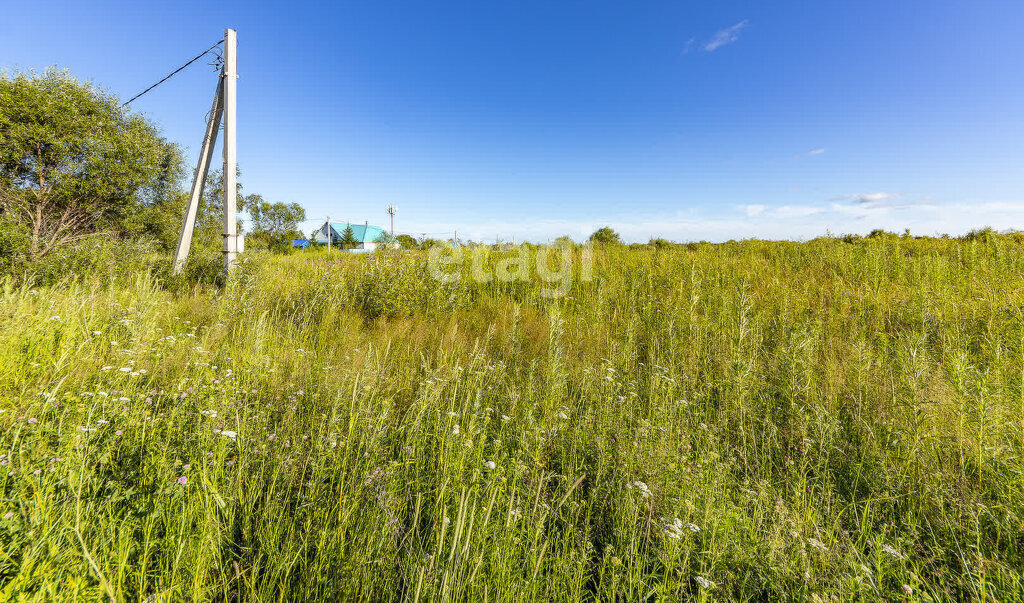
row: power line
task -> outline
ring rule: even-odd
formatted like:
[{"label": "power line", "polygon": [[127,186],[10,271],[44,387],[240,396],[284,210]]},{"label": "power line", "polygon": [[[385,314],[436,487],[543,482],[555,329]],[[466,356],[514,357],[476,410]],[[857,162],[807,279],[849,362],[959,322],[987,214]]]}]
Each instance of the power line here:
[{"label": "power line", "polygon": [[223,39],[219,41],[183,65],[172,72],[162,79],[120,105],[122,107],[124,107],[172,77],[173,76],[204,56],[215,48],[223,43]]}]

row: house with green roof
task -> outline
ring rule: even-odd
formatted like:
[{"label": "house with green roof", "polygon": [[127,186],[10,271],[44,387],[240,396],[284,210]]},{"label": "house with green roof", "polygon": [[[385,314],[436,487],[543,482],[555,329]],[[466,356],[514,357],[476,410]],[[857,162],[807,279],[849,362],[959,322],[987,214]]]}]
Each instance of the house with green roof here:
[{"label": "house with green roof", "polygon": [[376,249],[378,239],[384,232],[383,228],[365,223],[361,225],[348,222],[338,222],[333,221],[325,223],[313,233],[315,244],[326,245],[330,236],[331,246],[340,246],[345,230],[350,227],[356,240],[356,250],[371,250]]}]

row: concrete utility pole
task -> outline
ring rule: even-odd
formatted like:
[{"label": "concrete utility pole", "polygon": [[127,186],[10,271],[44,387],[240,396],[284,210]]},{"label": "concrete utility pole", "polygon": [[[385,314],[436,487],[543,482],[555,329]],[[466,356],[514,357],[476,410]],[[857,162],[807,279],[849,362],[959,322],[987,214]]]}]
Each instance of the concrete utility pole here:
[{"label": "concrete utility pole", "polygon": [[236,204],[237,198],[236,181],[237,159],[236,137],[237,117],[236,113],[237,89],[237,44],[236,31],[226,28],[224,42],[223,101],[224,109],[223,182],[223,223],[224,227],[223,240],[224,272],[229,272],[239,249],[236,216]]},{"label": "concrete utility pole", "polygon": [[200,153],[195,170],[190,196],[173,261],[173,272],[178,273],[182,270],[190,250],[196,216],[203,192],[221,120],[223,108],[222,99],[223,80],[218,83]]},{"label": "concrete utility pole", "polygon": [[236,94],[237,74],[237,48],[236,31],[226,28],[224,40],[224,60],[193,180],[190,196],[172,266],[174,273],[179,273],[184,266],[190,250],[196,216],[203,192],[222,119],[224,124],[222,188],[223,192],[223,222],[224,228],[222,246],[225,274],[229,271],[236,255],[244,250],[244,237],[237,234],[236,206],[237,197]]}]

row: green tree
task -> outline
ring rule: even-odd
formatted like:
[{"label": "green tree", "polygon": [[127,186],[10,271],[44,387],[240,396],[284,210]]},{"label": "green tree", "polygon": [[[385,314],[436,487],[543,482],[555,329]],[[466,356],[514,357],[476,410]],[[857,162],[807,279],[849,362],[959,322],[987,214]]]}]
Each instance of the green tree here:
[{"label": "green tree", "polygon": [[397,242],[405,249],[415,249],[419,247],[418,243],[415,238],[410,235],[406,234],[400,234],[396,236]]},{"label": "green tree", "polygon": [[621,240],[619,234],[610,227],[608,225],[597,230],[589,237],[589,241],[598,244],[620,244]]},{"label": "green tree", "polygon": [[143,190],[156,187],[167,145],[149,121],[120,107],[116,98],[87,83],[81,83],[64,71],[49,70],[41,75],[15,72],[12,76],[0,76],[0,201],[3,213],[15,214],[28,230],[28,261],[35,261],[57,248],[99,232],[121,230],[128,216],[143,203]]},{"label": "green tree", "polygon": [[185,173],[183,158],[179,147],[174,144],[168,144],[163,151],[162,157],[154,185],[144,192],[141,206],[125,224],[127,233],[154,240],[162,251],[174,251],[180,234],[184,212],[188,199],[188,194],[183,186]]},{"label": "green tree", "polygon": [[374,241],[378,246],[383,247],[388,247],[396,243],[396,238],[386,231],[382,231],[380,235],[378,235]]},{"label": "green tree", "polygon": [[302,237],[297,227],[307,217],[304,208],[297,203],[270,202],[264,201],[261,195],[250,195],[246,197],[245,210],[250,216],[252,222],[251,237],[265,244],[267,248],[276,250],[289,249],[289,240]]},{"label": "green tree", "polygon": [[343,232],[339,244],[342,249],[352,249],[358,247],[359,242],[355,237],[351,225],[347,225],[345,230]]}]

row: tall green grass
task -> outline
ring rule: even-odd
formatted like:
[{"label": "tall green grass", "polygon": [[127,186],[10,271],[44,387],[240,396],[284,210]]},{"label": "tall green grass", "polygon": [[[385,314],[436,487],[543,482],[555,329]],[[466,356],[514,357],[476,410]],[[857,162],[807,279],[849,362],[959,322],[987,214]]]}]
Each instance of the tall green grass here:
[{"label": "tall green grass", "polygon": [[110,284],[85,277],[38,289],[7,283],[0,298],[0,599],[29,601],[556,600],[1018,600],[1024,597],[1024,461],[1024,247],[1010,236],[961,240],[884,237],[860,241],[756,242],[595,251],[592,281],[575,283],[566,298],[545,298],[541,282],[434,281],[425,252],[347,257],[314,253],[246,260],[229,286],[172,293],[145,273]]}]

